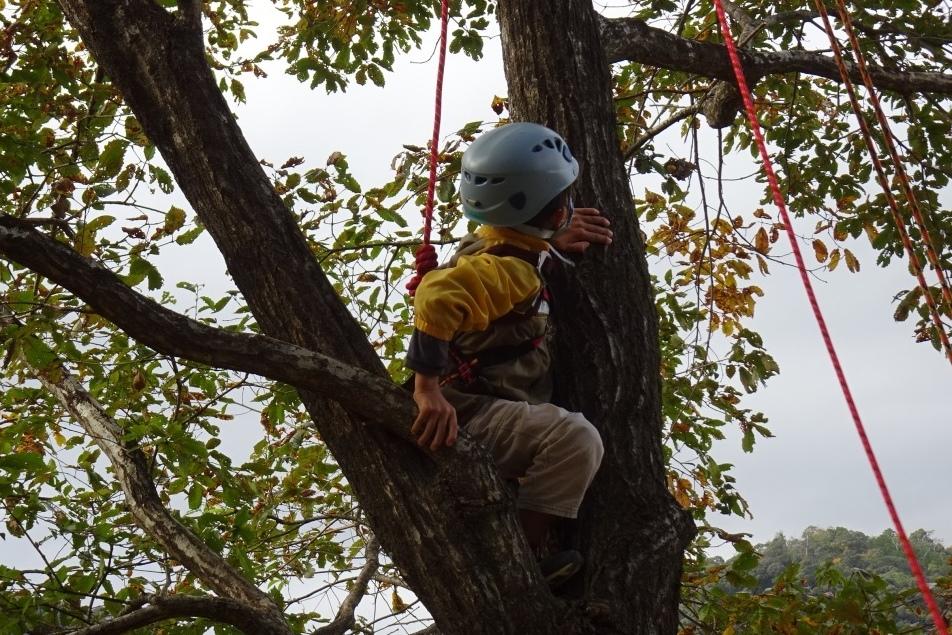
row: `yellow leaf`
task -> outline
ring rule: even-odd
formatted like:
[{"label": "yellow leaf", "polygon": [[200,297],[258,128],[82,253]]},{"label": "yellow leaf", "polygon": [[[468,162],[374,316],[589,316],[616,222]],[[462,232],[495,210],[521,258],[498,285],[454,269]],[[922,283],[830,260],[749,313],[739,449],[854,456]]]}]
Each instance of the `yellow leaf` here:
[{"label": "yellow leaf", "polygon": [[666,201],[664,197],[656,193],[646,189],[645,194],[645,202],[651,205],[664,205]]},{"label": "yellow leaf", "polygon": [[831,271],[835,270],[840,260],[841,254],[840,249],[834,249],[830,256],[829,260],[828,269]]},{"label": "yellow leaf", "polygon": [[837,224],[834,228],[833,232],[833,236],[836,241],[843,241],[848,237],[848,233],[842,224]]},{"label": "yellow leaf", "polygon": [[735,324],[733,320],[729,319],[724,319],[722,326],[722,331],[726,336],[730,336],[734,332],[734,328]]},{"label": "yellow leaf", "polygon": [[735,634],[735,630],[733,625],[730,625],[724,630],[722,635],[733,635]]},{"label": "yellow leaf", "polygon": [[858,272],[860,269],[860,264],[854,254],[849,250],[845,248],[844,252],[847,268],[852,272]]},{"label": "yellow leaf", "polygon": [[185,221],[186,215],[184,210],[173,205],[166,214],[163,229],[166,234],[170,234],[183,226]]},{"label": "yellow leaf", "polygon": [[828,257],[828,251],[826,246],[820,239],[816,239],[812,242],[817,261],[822,263],[826,261]]},{"label": "yellow leaf", "polygon": [[768,266],[766,260],[762,257],[758,255],[757,257],[758,265],[759,269],[762,274],[768,274],[769,272]]},{"label": "yellow leaf", "polygon": [[879,232],[877,228],[871,224],[865,224],[864,229],[871,243],[877,239]]},{"label": "yellow leaf", "polygon": [[770,244],[766,228],[762,227],[756,233],[754,242],[755,248],[759,253],[764,254],[768,253]]}]

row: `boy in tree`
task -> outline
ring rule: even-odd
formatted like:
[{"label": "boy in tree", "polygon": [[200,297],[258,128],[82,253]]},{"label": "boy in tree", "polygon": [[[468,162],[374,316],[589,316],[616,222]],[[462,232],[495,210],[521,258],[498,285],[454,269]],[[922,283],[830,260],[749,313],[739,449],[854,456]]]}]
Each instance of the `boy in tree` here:
[{"label": "boy in tree", "polygon": [[[482,226],[462,240],[450,263],[425,275],[415,294],[415,329],[407,354],[407,366],[415,371],[414,398],[420,412],[412,428],[420,445],[434,449],[455,443],[460,422],[472,436],[488,445],[503,476],[519,480],[518,508],[527,539],[538,555],[542,552],[550,525],[557,518],[575,518],[583,496],[599,465],[604,450],[598,432],[581,414],[569,412],[552,404],[547,341],[549,301],[544,274],[560,251],[582,253],[592,243],[610,245],[612,235],[607,220],[592,208],[573,209],[569,189],[578,176],[578,164],[564,140],[552,130],[534,123],[512,123],[486,132],[463,154],[460,194],[465,216]],[[550,586],[556,586],[578,572],[583,560],[576,551],[564,551],[542,559],[540,566]]]}]

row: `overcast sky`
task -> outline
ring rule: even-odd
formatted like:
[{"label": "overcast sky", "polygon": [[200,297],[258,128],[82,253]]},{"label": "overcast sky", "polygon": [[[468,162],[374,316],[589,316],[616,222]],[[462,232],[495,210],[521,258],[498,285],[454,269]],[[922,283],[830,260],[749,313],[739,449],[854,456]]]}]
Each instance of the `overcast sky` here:
[{"label": "overcast sky", "polygon": [[[736,435],[717,446],[719,460],[734,463],[738,487],[750,502],[754,520],[714,517],[710,521],[733,531],[751,532],[761,542],[780,532],[797,536],[806,526],[843,526],[876,534],[890,525],[795,270],[772,265],[771,275],[760,283],[767,295],[759,301],[753,328],[761,332],[782,373],[746,403],[767,413],[775,438],[759,441],[753,454],[741,453]],[[860,275],[849,274],[844,266],[816,281],[817,292],[856,399],[907,529],[929,528],[946,544],[952,544],[952,481],[951,368],[937,352],[912,340],[910,324],[892,322],[892,295],[914,283],[902,264],[885,271],[875,266],[870,249],[851,245],[863,264]],[[344,151],[358,180],[367,185],[390,179],[390,161],[404,143],[423,144],[430,134],[435,63],[429,48],[397,63],[385,89],[354,86],[345,94],[325,95],[322,90],[311,91],[273,67],[267,80],[246,80],[248,104],[236,107],[243,131],[258,156],[278,163],[291,156],[305,156],[305,168],[322,166],[331,152]],[[470,121],[494,117],[488,106],[493,96],[507,94],[497,38],[486,43],[486,57],[477,63],[457,54],[448,57],[443,120],[444,135]],[[200,242],[203,262],[213,263],[196,271],[196,252],[166,254],[161,269],[169,283],[203,277],[210,293],[226,288],[221,261],[207,237]],[[750,214],[760,196],[759,185],[727,183],[728,204],[737,212]],[[751,174],[752,165],[738,159],[728,164],[727,178]],[[651,183],[636,177],[632,186],[638,195]],[[711,142],[701,149],[712,159],[717,153]],[[252,440],[231,439],[236,450]],[[808,235],[814,221],[807,221],[799,228]]]}]

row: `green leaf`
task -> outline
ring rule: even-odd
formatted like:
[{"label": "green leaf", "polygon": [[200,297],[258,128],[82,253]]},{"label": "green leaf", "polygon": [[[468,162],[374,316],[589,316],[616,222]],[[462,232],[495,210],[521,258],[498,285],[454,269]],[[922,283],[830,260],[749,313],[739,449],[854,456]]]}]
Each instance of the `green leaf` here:
[{"label": "green leaf", "polygon": [[20,340],[22,352],[28,364],[35,369],[40,370],[45,370],[52,366],[57,360],[57,355],[47,344],[37,337],[28,335]]},{"label": "green leaf", "polygon": [[148,278],[148,289],[153,290],[161,288],[163,283],[163,279],[157,269],[150,263],[144,259],[136,257],[131,262],[128,274],[124,277],[124,281],[130,286],[136,286],[144,280]]},{"label": "green leaf", "polygon": [[11,472],[28,470],[33,471],[40,470],[45,466],[42,455],[31,452],[21,452],[14,454],[8,454],[0,455],[0,468]]},{"label": "green leaf", "polygon": [[118,139],[114,139],[107,144],[100,155],[98,164],[95,175],[98,180],[103,180],[115,177],[122,168],[125,152],[128,146],[126,141]]},{"label": "green leaf", "polygon": [[189,509],[194,511],[200,507],[203,500],[205,491],[203,486],[195,481],[189,490],[188,501]]}]

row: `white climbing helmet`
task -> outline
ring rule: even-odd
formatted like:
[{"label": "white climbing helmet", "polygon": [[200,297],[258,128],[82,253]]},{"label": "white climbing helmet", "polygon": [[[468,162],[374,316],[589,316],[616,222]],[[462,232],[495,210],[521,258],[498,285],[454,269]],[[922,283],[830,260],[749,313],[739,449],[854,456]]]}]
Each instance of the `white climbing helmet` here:
[{"label": "white climbing helmet", "polygon": [[496,226],[513,226],[520,225],[533,218],[554,198],[576,180],[579,170],[578,163],[560,135],[545,126],[533,123],[512,123],[491,130],[480,136],[463,154],[460,188],[464,216],[479,223]]}]

